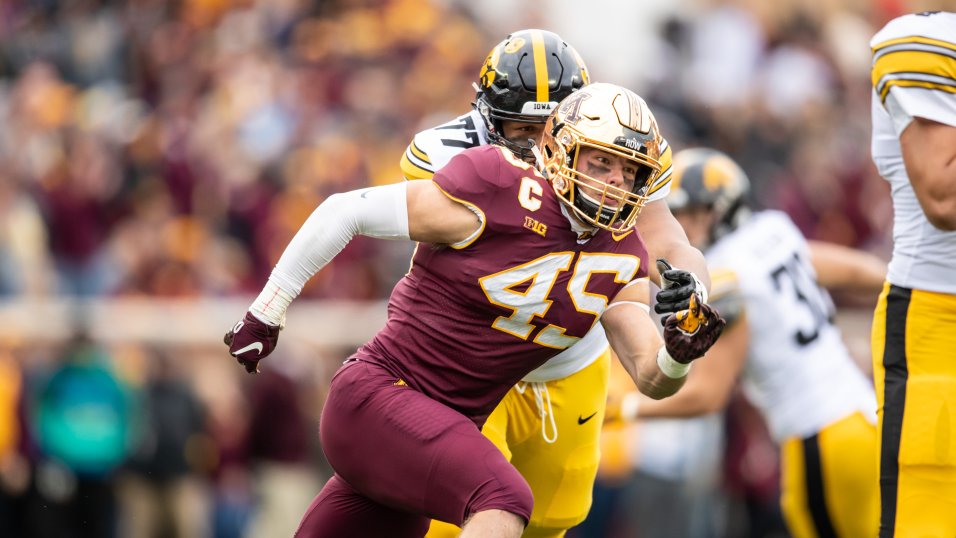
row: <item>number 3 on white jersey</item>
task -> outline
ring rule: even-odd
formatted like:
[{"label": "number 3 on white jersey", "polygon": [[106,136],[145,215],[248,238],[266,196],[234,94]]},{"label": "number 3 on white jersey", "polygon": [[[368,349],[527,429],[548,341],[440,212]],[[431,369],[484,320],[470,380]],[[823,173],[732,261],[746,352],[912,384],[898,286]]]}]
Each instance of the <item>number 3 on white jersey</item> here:
[{"label": "number 3 on white jersey", "polygon": [[[512,310],[511,316],[499,316],[491,326],[496,329],[526,341],[536,326],[530,323],[535,317],[544,318],[553,301],[548,298],[561,272],[568,271],[575,254],[571,251],[547,254],[530,262],[479,279],[480,284],[489,301],[493,304]],[[606,309],[609,297],[599,294],[586,292],[587,283],[593,273],[613,273],[615,282],[626,283],[633,279],[640,265],[639,258],[628,255],[582,253],[574,267],[574,271],[567,287],[567,291],[577,311],[595,316],[595,322]],[[550,324],[537,334],[534,340],[537,344],[558,349],[564,349],[574,344],[580,338],[566,335],[566,328]]]}]

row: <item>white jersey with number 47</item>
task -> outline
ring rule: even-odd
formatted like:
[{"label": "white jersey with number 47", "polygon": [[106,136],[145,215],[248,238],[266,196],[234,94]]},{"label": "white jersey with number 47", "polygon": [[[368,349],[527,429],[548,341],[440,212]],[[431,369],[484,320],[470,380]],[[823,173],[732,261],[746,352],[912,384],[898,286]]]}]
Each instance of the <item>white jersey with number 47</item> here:
[{"label": "white jersey with number 47", "polygon": [[[717,305],[729,300],[741,307],[746,314],[750,340],[743,378],[744,392],[763,413],[774,438],[778,441],[794,436],[803,437],[815,434],[827,425],[857,411],[862,411],[875,424],[876,401],[870,382],[852,360],[842,340],[841,333],[832,322],[834,310],[829,294],[817,285],[815,272],[809,260],[809,248],[805,239],[786,214],[778,211],[764,211],[754,215],[733,232],[723,237],[705,253],[715,283],[713,300]],[[718,289],[717,278],[723,279],[730,274],[736,281],[725,290]]]}]

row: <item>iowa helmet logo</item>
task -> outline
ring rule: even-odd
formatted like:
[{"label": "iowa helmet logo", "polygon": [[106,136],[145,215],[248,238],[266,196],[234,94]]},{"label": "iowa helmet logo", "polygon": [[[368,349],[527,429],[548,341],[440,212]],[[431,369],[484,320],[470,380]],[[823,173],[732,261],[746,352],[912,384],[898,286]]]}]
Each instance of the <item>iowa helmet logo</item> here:
[{"label": "iowa helmet logo", "polygon": [[494,82],[497,74],[497,67],[500,57],[500,47],[495,47],[489,54],[482,66],[479,75],[479,82],[482,87],[490,88]]}]

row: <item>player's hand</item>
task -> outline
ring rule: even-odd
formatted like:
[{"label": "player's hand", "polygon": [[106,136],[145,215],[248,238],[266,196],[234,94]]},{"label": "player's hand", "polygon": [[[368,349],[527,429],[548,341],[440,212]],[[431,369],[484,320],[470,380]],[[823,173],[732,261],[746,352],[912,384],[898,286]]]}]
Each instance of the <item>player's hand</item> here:
[{"label": "player's hand", "polygon": [[683,364],[687,364],[700,357],[714,344],[720,335],[726,322],[713,307],[697,301],[696,294],[689,299],[689,309],[668,316],[664,322],[664,340],[667,352],[674,360]]},{"label": "player's hand", "polygon": [[673,268],[666,259],[661,258],[657,260],[657,268],[661,278],[661,289],[656,296],[655,312],[659,314],[665,314],[688,310],[691,297],[696,296],[698,302],[703,304],[706,291],[695,274],[689,271]]},{"label": "player's hand", "polygon": [[229,352],[250,373],[258,373],[258,362],[267,356],[275,349],[281,327],[269,325],[247,312],[242,320],[236,323],[234,327],[225,334],[223,341],[229,348]]}]

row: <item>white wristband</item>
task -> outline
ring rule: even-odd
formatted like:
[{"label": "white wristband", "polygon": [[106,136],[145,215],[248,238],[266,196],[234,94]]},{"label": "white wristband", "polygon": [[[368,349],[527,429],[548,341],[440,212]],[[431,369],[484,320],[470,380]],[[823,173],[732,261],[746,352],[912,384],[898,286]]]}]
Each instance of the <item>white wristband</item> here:
[{"label": "white wristband", "polygon": [[686,376],[690,369],[690,364],[683,364],[678,362],[671,357],[667,351],[665,346],[662,345],[659,350],[657,357],[657,363],[659,368],[664,374],[666,376],[672,379],[678,379]]},{"label": "white wristband", "polygon": [[294,296],[281,288],[270,278],[261,292],[249,308],[249,311],[257,318],[269,325],[283,327],[286,312]]}]

